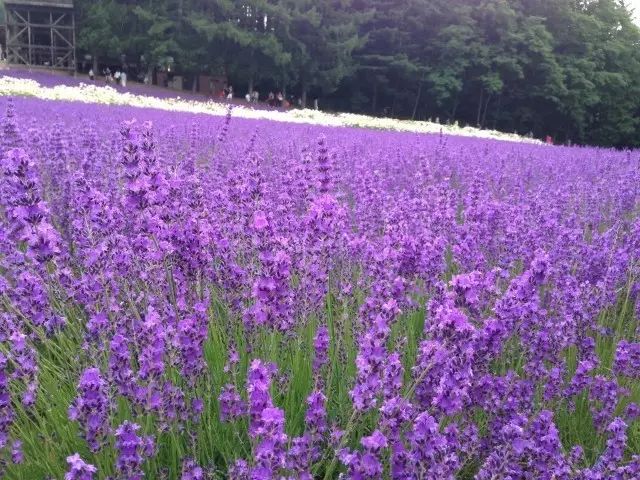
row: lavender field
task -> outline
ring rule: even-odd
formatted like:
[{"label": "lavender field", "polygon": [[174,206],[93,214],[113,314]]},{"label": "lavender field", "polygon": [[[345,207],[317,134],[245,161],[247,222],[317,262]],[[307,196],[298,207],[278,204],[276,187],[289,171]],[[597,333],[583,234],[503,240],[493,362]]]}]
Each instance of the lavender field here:
[{"label": "lavender field", "polygon": [[597,480],[640,479],[640,152],[556,147],[455,137],[299,125],[146,109],[4,97],[1,103],[0,275],[0,476],[9,479],[334,479],[494,479]]}]

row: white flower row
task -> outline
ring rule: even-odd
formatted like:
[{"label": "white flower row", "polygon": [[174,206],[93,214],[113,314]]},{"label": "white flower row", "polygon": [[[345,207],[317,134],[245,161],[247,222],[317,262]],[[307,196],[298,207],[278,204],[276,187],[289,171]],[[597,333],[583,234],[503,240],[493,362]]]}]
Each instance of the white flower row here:
[{"label": "white flower row", "polygon": [[[221,116],[226,114],[228,105],[211,100],[207,101],[186,100],[179,97],[162,99],[157,97],[120,92],[111,87],[82,84],[75,86],[58,85],[53,87],[46,87],[33,80],[2,76],[0,80],[0,95],[11,96],[31,96],[47,100],[56,100],[115,105],[123,105],[142,108],[152,108],[170,111],[196,113]],[[540,143],[539,141],[512,134],[469,127],[460,127],[456,124],[452,125],[443,125],[431,122],[401,120],[343,113],[339,114],[331,114],[309,109],[303,110],[279,111],[235,106],[233,112],[236,117],[329,126],[369,128],[419,133],[440,133],[464,136],[524,142]]]}]

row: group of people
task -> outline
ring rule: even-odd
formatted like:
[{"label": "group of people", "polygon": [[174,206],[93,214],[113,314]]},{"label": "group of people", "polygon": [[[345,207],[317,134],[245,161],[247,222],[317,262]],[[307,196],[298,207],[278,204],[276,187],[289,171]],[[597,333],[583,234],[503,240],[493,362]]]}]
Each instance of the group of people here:
[{"label": "group of people", "polygon": [[[288,108],[291,104],[285,97],[281,91],[275,94],[273,92],[269,92],[266,101],[267,104],[272,107],[277,107]],[[260,93],[254,89],[246,93],[245,98],[247,103],[258,103],[260,100]]]},{"label": "group of people", "polygon": [[[105,83],[109,84],[112,83],[119,83],[122,87],[126,87],[127,83],[127,75],[126,71],[122,71],[118,69],[113,75],[110,68],[106,67],[102,72],[105,79]],[[88,74],[91,81],[95,81],[95,73],[92,67]]]},{"label": "group of people", "polygon": [[267,104],[272,107],[279,107],[287,108],[291,105],[285,98],[282,92],[278,92],[275,96],[274,93],[270,92],[267,98]]},{"label": "group of people", "polygon": [[249,91],[245,96],[245,100],[249,103],[258,103],[259,101],[259,92],[256,90],[252,90],[254,91]]},{"label": "group of people", "polygon": [[[295,99],[288,100],[281,91],[276,92],[270,91],[265,101],[268,106],[276,108],[290,108],[294,103]],[[102,71],[106,84],[117,83],[124,87],[127,85],[127,73],[123,70],[118,69],[114,74],[108,66]],[[258,90],[252,88],[245,96],[246,103],[259,103],[261,99]],[[232,85],[228,85],[223,88],[220,97],[230,101],[234,99],[234,90]],[[95,81],[96,77],[93,67],[88,72],[90,81]],[[299,98],[297,102],[298,107],[302,107],[302,102]],[[150,83],[148,76],[145,76],[144,83]]]}]

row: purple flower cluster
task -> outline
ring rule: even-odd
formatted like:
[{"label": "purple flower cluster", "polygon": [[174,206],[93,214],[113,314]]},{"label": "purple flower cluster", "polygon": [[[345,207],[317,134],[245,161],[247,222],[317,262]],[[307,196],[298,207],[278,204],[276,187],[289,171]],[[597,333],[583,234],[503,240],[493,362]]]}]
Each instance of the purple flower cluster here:
[{"label": "purple flower cluster", "polygon": [[69,418],[80,423],[83,434],[83,436],[92,452],[96,452],[101,448],[102,444],[110,430],[109,423],[109,413],[110,408],[107,387],[107,383],[102,377],[98,368],[88,368],[83,372],[78,385],[78,396],[69,408]]},{"label": "purple flower cluster", "polygon": [[224,117],[175,113],[124,107],[56,103],[23,98],[11,102],[0,124],[0,423],[0,476],[17,479],[66,475],[66,480],[89,480],[103,475],[129,479],[178,477],[199,480],[215,476],[243,480],[335,478],[628,480],[640,478],[640,348],[639,335],[640,275],[640,154],[633,152],[561,148],[473,139],[288,125]]},{"label": "purple flower cluster", "polygon": [[65,476],[65,480],[94,480],[94,475],[97,471],[97,467],[86,463],[81,459],[80,455],[76,453],[74,455],[67,457],[67,461],[69,468]]},{"label": "purple flower cluster", "polygon": [[616,374],[623,375],[628,377],[637,379],[640,378],[640,342],[635,343],[631,343],[625,340],[623,340],[618,343],[615,355],[614,364],[614,370]]},{"label": "purple flower cluster", "polygon": [[9,430],[13,422],[15,415],[11,401],[11,394],[9,388],[9,380],[6,369],[7,369],[7,358],[0,351],[0,452],[6,448],[9,443]]},{"label": "purple flower cluster", "polygon": [[140,437],[137,432],[141,429],[139,425],[126,421],[115,430],[115,447],[118,452],[117,469],[121,476],[130,480],[141,480],[144,476],[142,469],[143,462],[148,458],[155,455],[155,443],[153,437]]}]

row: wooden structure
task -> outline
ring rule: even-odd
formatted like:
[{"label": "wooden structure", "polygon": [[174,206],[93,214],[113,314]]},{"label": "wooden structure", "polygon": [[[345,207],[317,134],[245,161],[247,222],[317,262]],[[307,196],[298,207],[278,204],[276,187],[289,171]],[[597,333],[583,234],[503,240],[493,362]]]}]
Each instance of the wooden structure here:
[{"label": "wooden structure", "polygon": [[198,92],[207,96],[219,96],[228,83],[226,76],[220,75],[200,74],[197,79],[198,87]]},{"label": "wooden structure", "polygon": [[75,37],[75,21],[73,0],[5,0],[6,28],[6,43],[5,43],[7,62],[11,64],[22,64],[30,66],[42,66],[59,69],[75,70],[76,66]]}]

